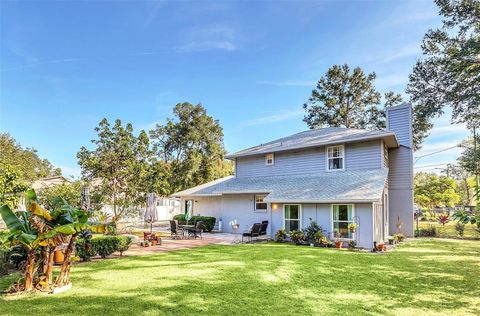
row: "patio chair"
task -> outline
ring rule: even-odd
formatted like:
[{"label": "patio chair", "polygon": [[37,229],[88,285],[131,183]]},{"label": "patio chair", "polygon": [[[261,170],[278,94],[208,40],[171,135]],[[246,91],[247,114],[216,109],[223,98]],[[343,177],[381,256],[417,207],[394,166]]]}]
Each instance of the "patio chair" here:
[{"label": "patio chair", "polygon": [[261,227],[259,235],[262,236],[266,235],[267,233],[268,221],[262,221],[261,226]]},{"label": "patio chair", "polygon": [[190,228],[188,231],[188,236],[193,236],[195,240],[197,237],[201,237],[199,238],[202,239],[202,233],[205,227],[205,226],[203,223],[203,221],[197,221],[194,228]]},{"label": "patio chair", "polygon": [[183,237],[183,232],[178,226],[178,225],[177,221],[173,220],[169,220],[170,224],[171,235],[172,239],[179,239]]},{"label": "patio chair", "polygon": [[253,237],[257,237],[259,236],[262,224],[258,223],[254,223],[256,224],[253,224],[250,230],[243,232],[242,237],[242,243],[245,236],[246,237],[250,237],[250,241],[251,239],[252,241]]}]

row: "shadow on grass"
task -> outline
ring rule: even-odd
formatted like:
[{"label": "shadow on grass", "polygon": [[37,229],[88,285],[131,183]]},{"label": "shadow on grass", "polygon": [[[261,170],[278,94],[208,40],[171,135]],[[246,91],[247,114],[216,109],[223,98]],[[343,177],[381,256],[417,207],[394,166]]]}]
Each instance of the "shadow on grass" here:
[{"label": "shadow on grass", "polygon": [[[480,297],[480,287],[478,280],[480,242],[421,240],[400,245],[396,251],[380,255],[278,244],[267,244],[232,246],[215,245],[154,255],[101,261],[73,266],[74,289],[59,295],[39,295],[9,298],[0,296],[1,315],[19,315],[24,313],[27,305],[31,315],[112,315],[194,315],[199,314],[222,315],[241,315],[254,313],[258,315],[317,314],[447,314],[458,313],[475,315],[480,313],[480,303],[468,303],[472,297]],[[0,285],[5,286],[4,278],[0,278]]]}]

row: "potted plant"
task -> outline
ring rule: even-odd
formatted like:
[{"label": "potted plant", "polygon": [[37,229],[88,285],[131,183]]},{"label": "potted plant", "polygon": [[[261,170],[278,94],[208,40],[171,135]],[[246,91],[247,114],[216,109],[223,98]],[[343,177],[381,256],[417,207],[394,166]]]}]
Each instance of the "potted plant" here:
[{"label": "potted plant", "polygon": [[382,242],[383,243],[379,243],[375,246],[377,247],[377,251],[383,251],[384,249],[385,244]]},{"label": "potted plant", "polygon": [[286,238],[287,235],[285,229],[281,229],[276,232],[275,237],[276,242],[284,242]]},{"label": "potted plant", "polygon": [[340,249],[341,248],[342,248],[343,241],[339,239],[335,239],[334,244],[335,242],[335,247]]},{"label": "potted plant", "polygon": [[357,245],[356,241],[354,240],[350,240],[347,245],[349,250],[354,250]]},{"label": "potted plant", "polygon": [[395,241],[395,237],[391,236],[388,236],[388,239],[389,245],[393,245]]},{"label": "potted plant", "polygon": [[358,228],[358,224],[354,223],[350,223],[348,226],[348,230],[352,233],[356,233],[356,232]]}]

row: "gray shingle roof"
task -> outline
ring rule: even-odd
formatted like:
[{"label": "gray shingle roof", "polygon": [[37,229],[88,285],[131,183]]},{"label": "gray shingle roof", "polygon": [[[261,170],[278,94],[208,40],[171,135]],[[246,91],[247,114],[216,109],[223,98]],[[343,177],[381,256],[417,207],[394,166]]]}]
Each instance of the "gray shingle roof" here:
[{"label": "gray shingle roof", "polygon": [[226,194],[257,193],[269,193],[265,201],[272,202],[295,202],[299,203],[304,202],[330,203],[335,202],[372,202],[380,200],[388,172],[388,169],[373,169],[369,170],[364,170],[329,172],[314,174],[295,175],[266,177],[257,177],[243,178],[227,177],[174,194],[172,195],[177,197],[200,196],[212,196]]},{"label": "gray shingle roof", "polygon": [[310,147],[325,146],[323,145],[337,144],[383,138],[386,140],[389,147],[398,147],[398,142],[396,138],[395,133],[383,130],[370,130],[346,128],[329,127],[325,128],[305,131],[282,138],[263,144],[236,152],[227,156],[228,159],[239,157],[283,151]]}]

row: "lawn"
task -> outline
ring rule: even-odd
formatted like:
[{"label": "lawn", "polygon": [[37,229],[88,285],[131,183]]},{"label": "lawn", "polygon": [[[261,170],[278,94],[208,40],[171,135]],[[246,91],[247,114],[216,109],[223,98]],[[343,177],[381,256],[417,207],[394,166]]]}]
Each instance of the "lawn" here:
[{"label": "lawn", "polygon": [[[436,222],[423,221],[419,221],[419,228],[427,228],[428,226],[432,226],[436,227],[437,233],[440,237],[458,237],[455,227],[456,221],[451,221],[445,224],[444,228],[440,223]],[[465,224],[464,237],[469,238],[480,238],[480,233],[476,229],[476,225],[470,224]]]},{"label": "lawn", "polygon": [[[74,288],[66,293],[55,295],[42,294],[17,297],[0,297],[0,315],[23,315],[27,310],[30,315],[268,315],[370,314],[405,315],[480,315],[480,283],[478,274],[480,267],[480,241],[472,241],[432,239],[421,239],[403,243],[394,251],[384,254],[372,254],[272,243],[251,245],[229,246],[216,245],[149,256],[111,259],[73,266]],[[0,287],[5,287],[12,277],[2,277],[0,281]]]}]

